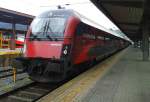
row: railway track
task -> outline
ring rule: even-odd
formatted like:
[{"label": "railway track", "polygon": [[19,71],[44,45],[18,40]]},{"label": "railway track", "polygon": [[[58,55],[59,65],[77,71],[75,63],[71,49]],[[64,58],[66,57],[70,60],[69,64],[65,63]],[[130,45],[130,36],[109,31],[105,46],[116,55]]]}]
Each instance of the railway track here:
[{"label": "railway track", "polygon": [[57,83],[51,83],[47,84],[34,82],[25,86],[21,87],[10,92],[4,94],[0,96],[0,102],[34,102],[41,98],[42,97],[46,95],[55,89],[67,82],[79,74],[78,72],[78,74],[74,74],[64,81],[56,84]]},{"label": "railway track", "polygon": [[64,81],[60,83],[54,84],[56,83],[51,83],[47,84],[39,83],[34,82],[25,86],[19,88],[4,94],[0,96],[0,102],[34,102],[41,98],[42,97],[46,95],[52,91],[65,83],[70,80],[77,75],[74,75]]},{"label": "railway track", "polygon": [[50,92],[55,89],[59,86],[61,85],[59,84],[43,84],[34,82],[34,83],[31,84],[24,87],[18,89],[14,91],[1,96],[0,97],[0,102],[33,102],[44,96]]},{"label": "railway track", "polygon": [[[28,85],[24,86],[20,88],[5,94],[1,96],[0,97],[0,102],[34,102],[41,98],[42,97],[46,95],[58,87],[62,85],[75,77],[81,73],[89,69],[91,66],[84,65],[84,67],[85,67],[87,67],[83,69],[78,72],[72,73],[73,74],[64,81],[60,83],[55,84],[53,83],[46,84],[40,83],[38,83],[34,82]],[[79,67],[83,67],[83,66],[77,66]]]},{"label": "railway track", "polygon": [[[19,84],[15,84],[18,86],[12,86],[14,85],[10,86],[9,84],[7,85],[3,85],[2,83],[0,90],[0,102],[31,102],[36,101],[36,100],[50,92],[52,90],[56,88],[59,84],[57,85],[49,84],[51,85],[47,84],[42,84],[34,82],[31,82],[28,80],[26,80],[30,82],[25,83],[27,82],[25,81],[19,81],[22,80],[27,77],[25,73],[20,69],[18,71],[17,69],[16,75],[18,75],[17,79],[17,83]],[[13,69],[11,68],[1,68],[0,71],[0,79],[3,80],[8,78],[10,79],[13,74]],[[24,83],[19,83],[22,82]],[[9,83],[12,84],[14,83]],[[10,87],[12,88],[7,88]]]},{"label": "railway track", "polygon": [[[10,67],[6,68],[2,68],[1,66],[0,71],[0,78],[3,78],[11,76],[14,74],[13,71],[14,70]],[[16,73],[16,74],[20,74],[25,72],[21,69],[18,69]]]}]

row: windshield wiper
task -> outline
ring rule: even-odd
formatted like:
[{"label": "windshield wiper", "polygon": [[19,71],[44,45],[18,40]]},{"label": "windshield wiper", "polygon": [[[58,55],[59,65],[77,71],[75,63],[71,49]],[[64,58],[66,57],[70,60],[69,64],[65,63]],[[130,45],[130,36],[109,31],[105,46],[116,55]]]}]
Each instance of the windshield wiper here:
[{"label": "windshield wiper", "polygon": [[38,39],[36,40],[40,40],[41,39],[36,36],[38,35],[34,35],[32,33],[30,39],[33,40]]},{"label": "windshield wiper", "polygon": [[45,25],[45,27],[44,32],[46,36],[48,39],[57,41],[58,40],[54,38],[54,39],[48,34],[48,30],[50,30],[51,33],[53,33],[51,27],[49,26],[50,24],[50,20],[48,20]]},{"label": "windshield wiper", "polygon": [[48,35],[45,36],[50,40],[54,40]]},{"label": "windshield wiper", "polygon": [[64,38],[54,37],[49,36],[51,35],[46,35],[47,38],[53,41],[60,41]]},{"label": "windshield wiper", "polygon": [[50,31],[53,35],[53,31],[51,27],[50,26],[50,22],[51,24],[50,20],[50,18],[46,23],[44,28],[44,32],[42,33],[45,33],[46,37],[48,35],[49,37],[48,32],[49,29]]}]

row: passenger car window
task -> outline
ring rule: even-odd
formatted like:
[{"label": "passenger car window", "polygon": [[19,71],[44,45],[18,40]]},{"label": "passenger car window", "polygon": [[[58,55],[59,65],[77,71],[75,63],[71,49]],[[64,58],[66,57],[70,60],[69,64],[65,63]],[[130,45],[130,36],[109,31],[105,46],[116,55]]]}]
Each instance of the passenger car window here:
[{"label": "passenger car window", "polygon": [[80,36],[85,33],[87,33],[88,30],[86,25],[83,23],[79,23],[77,26],[76,33],[79,37]]}]

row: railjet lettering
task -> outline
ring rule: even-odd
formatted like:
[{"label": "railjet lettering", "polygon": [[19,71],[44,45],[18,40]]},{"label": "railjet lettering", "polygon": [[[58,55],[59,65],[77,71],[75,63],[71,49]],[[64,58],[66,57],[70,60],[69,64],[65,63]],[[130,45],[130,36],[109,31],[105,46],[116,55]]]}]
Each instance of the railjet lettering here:
[{"label": "railjet lettering", "polygon": [[90,34],[85,33],[84,35],[83,33],[83,37],[90,39],[91,39],[95,40],[96,38],[102,40],[104,40],[104,37],[100,36],[96,36],[98,37],[94,36],[96,35]]},{"label": "railjet lettering", "polygon": [[62,46],[62,44],[58,44],[54,43],[55,44],[49,44],[52,46]]},{"label": "railjet lettering", "polygon": [[97,36],[97,39],[104,40],[104,37],[100,36]]},{"label": "railjet lettering", "polygon": [[86,34],[88,33],[84,34],[83,33],[83,37],[89,38],[90,39],[94,39],[95,41],[96,37],[97,36],[90,34]]}]

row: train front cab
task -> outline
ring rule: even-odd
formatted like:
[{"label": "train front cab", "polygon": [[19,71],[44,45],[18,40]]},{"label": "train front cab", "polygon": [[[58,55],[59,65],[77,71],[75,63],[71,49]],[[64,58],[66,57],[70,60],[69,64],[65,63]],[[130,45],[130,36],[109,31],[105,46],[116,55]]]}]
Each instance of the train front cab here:
[{"label": "train front cab", "polygon": [[17,64],[13,66],[18,67],[20,66],[29,74],[30,78],[36,81],[43,82],[59,81],[65,78],[66,76],[67,71],[70,70],[71,65],[71,55],[73,40],[74,32],[77,25],[79,21],[80,20],[73,16],[64,17],[62,17],[66,15],[55,15],[52,17],[45,17],[46,13],[44,16],[40,16],[34,19],[29,30],[28,31],[25,42],[24,49],[24,57],[18,58],[16,59],[15,63],[17,63]]},{"label": "train front cab", "polygon": [[102,58],[116,51],[117,51],[118,47],[119,47],[119,43],[118,39],[113,38],[113,35],[111,35],[105,32],[92,27],[80,21],[76,16],[70,15],[71,14],[67,15],[63,12],[60,11],[56,12],[47,12],[37,17],[33,21],[25,39],[24,52],[24,57],[18,58],[14,61],[14,67],[19,68],[23,68],[29,75],[33,80],[40,82],[50,82],[54,81],[57,82],[62,80],[66,77],[67,73],[68,72],[72,69],[72,65],[75,65],[83,63],[89,61],[91,61],[97,58]]}]

